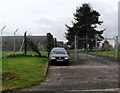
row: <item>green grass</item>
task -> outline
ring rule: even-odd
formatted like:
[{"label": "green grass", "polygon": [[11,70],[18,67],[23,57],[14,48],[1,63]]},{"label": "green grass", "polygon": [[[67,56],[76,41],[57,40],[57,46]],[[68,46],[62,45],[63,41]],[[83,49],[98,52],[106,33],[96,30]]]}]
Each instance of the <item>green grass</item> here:
[{"label": "green grass", "polygon": [[[2,75],[2,59],[0,57],[0,75]],[[2,88],[2,80],[0,78],[0,91]]]},{"label": "green grass", "polygon": [[8,55],[10,53],[14,53],[11,51],[2,51],[2,57],[4,57]]},{"label": "green grass", "polygon": [[120,50],[118,54],[119,62],[120,60]]},{"label": "green grass", "polygon": [[[97,54],[101,55],[114,56],[115,55],[115,51],[98,51]],[[92,52],[90,53],[94,53],[96,52]]]},{"label": "green grass", "polygon": [[[115,52],[116,51],[98,51],[97,50],[97,54],[101,55],[114,56]],[[80,50],[80,49],[76,52],[79,53],[86,53],[86,51],[84,50]],[[69,53],[74,53],[76,51],[72,50],[68,50]],[[90,52],[89,50],[88,53],[90,53],[95,54],[96,52],[94,51]],[[120,56],[120,53],[119,54]]]},{"label": "green grass", "polygon": [[[98,51],[97,54],[110,56],[114,57],[115,55],[115,51]],[[118,57],[120,58],[120,50],[118,53]],[[90,53],[94,53],[96,52],[92,52]]]},{"label": "green grass", "polygon": [[7,81],[3,81],[3,89],[14,88],[22,88],[30,86],[37,84],[41,82],[45,79],[45,74],[44,76],[45,71],[48,61],[49,60],[45,58],[33,57],[17,57],[15,58],[6,58],[2,59],[2,63],[3,73],[10,72],[8,73],[13,73],[15,74],[15,78],[12,79]]},{"label": "green grass", "polygon": [[119,46],[118,55],[118,60],[120,63],[120,48]]}]

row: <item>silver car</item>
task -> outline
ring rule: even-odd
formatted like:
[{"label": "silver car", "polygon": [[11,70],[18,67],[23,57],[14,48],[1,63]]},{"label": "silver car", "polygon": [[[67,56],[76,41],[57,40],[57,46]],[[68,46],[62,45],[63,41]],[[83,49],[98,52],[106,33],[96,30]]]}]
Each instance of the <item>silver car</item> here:
[{"label": "silver car", "polygon": [[62,48],[56,47],[52,49],[49,55],[49,62],[50,64],[55,63],[63,63],[67,65],[69,65],[69,56],[67,52],[64,48]]}]

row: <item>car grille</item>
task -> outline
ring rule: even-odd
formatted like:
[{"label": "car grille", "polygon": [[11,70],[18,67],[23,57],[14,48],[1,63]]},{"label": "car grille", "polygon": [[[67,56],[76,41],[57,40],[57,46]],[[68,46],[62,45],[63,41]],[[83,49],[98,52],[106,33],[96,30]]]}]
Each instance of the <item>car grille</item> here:
[{"label": "car grille", "polygon": [[56,57],[56,59],[64,59],[64,57]]}]

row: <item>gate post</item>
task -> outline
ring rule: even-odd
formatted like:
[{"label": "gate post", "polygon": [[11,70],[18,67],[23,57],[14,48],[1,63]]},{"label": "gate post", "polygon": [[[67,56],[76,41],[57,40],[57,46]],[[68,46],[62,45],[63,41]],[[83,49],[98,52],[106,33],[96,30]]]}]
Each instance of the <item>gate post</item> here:
[{"label": "gate post", "polygon": [[118,59],[118,36],[116,36],[115,39],[115,61],[119,60]]},{"label": "gate post", "polygon": [[88,49],[88,36],[86,34],[86,55],[87,57]]},{"label": "gate post", "polygon": [[96,34],[95,39],[95,53],[97,58],[98,47],[97,42],[98,42],[97,38],[98,36]]},{"label": "gate post", "polygon": [[77,37],[77,36],[74,37],[75,47],[75,53],[74,58],[76,62],[77,56],[77,39],[76,41]]}]

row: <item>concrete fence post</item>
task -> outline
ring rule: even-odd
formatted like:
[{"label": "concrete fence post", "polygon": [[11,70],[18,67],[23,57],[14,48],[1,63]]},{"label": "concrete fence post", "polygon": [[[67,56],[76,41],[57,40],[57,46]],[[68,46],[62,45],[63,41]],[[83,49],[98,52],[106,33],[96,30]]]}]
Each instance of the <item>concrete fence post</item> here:
[{"label": "concrete fence post", "polygon": [[118,36],[116,36],[115,39],[115,61],[119,60],[118,59]]},{"label": "concrete fence post", "polygon": [[98,38],[97,34],[95,37],[95,48],[96,56],[97,58],[98,46],[98,42],[97,44],[98,40],[97,38]]},{"label": "concrete fence post", "polygon": [[76,62],[77,58],[77,36],[74,37],[75,47],[75,56],[74,57]]}]

